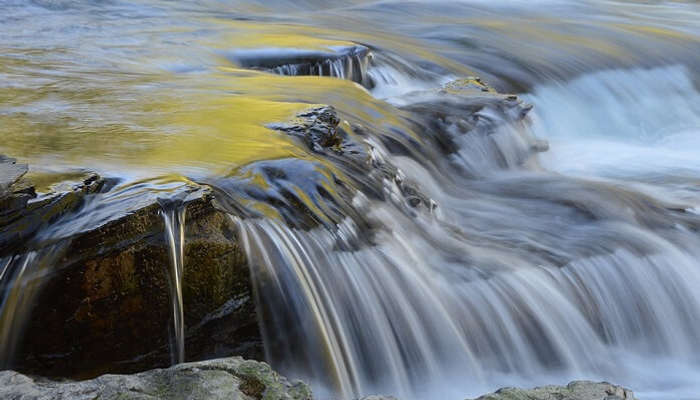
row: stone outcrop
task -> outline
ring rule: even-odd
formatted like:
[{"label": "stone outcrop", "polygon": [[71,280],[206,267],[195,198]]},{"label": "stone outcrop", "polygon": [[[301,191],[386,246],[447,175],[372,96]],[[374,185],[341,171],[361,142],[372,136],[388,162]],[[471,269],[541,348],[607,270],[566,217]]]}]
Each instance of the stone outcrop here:
[{"label": "stone outcrop", "polygon": [[167,369],[157,369],[133,375],[104,375],[95,379],[76,382],[60,382],[34,378],[11,371],[0,371],[0,398],[7,399],[38,400],[60,399],[83,400],[155,400],[159,399],[186,400],[310,400],[312,396],[308,386],[299,381],[291,382],[271,369],[267,364],[235,357],[194,363],[180,364]]},{"label": "stone outcrop", "polygon": [[[132,375],[105,375],[90,380],[61,382],[27,376],[13,371],[0,371],[0,398],[30,400],[66,399],[77,400],[167,400],[187,399],[192,400],[228,400],[232,399],[249,400],[311,400],[313,396],[309,387],[301,381],[291,381],[275,372],[265,363],[233,357],[177,365],[166,369],[156,369]],[[637,400],[629,389],[603,382],[576,381],[564,386],[547,386],[530,389],[504,388],[474,400]],[[371,395],[360,400],[398,400],[393,396]]]},{"label": "stone outcrop", "polygon": [[115,181],[90,174],[74,182],[63,182],[49,193],[37,194],[32,184],[20,178],[27,168],[4,157],[2,170],[4,193],[0,201],[11,205],[2,208],[0,221],[0,268],[4,268],[0,285],[9,300],[0,311],[1,330],[0,361],[7,367],[48,376],[91,377],[107,372],[132,372],[171,364],[169,339],[173,324],[169,285],[170,249],[165,233],[162,196],[186,209],[183,290],[187,359],[196,360],[237,354],[252,358],[262,358],[262,348],[245,257],[239,246],[231,217],[214,206],[214,197],[210,189],[190,183],[164,192],[142,190],[138,185],[119,187]]},{"label": "stone outcrop", "polygon": [[606,382],[599,383],[587,381],[574,381],[565,386],[545,386],[532,389],[502,388],[494,393],[482,396],[474,400],[585,400],[634,400],[636,399],[632,391]]}]

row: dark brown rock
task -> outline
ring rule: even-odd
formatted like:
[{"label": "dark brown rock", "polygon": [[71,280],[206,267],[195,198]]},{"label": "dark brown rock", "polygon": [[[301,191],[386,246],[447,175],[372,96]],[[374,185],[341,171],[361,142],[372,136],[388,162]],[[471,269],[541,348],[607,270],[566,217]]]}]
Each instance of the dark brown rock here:
[{"label": "dark brown rock", "polygon": [[[12,218],[4,220],[0,236],[0,261],[6,260],[7,273],[0,284],[0,295],[11,294],[19,265],[30,257],[31,261],[21,277],[23,282],[32,281],[33,292],[24,290],[24,300],[10,309],[0,310],[0,322],[10,327],[8,341],[16,342],[15,355],[0,354],[6,367],[46,376],[87,378],[108,372],[131,372],[170,365],[169,333],[173,328],[169,283],[170,248],[165,236],[165,225],[158,200],[155,196],[115,194],[102,178],[92,176],[64,191],[39,195],[19,203]],[[179,197],[186,209],[183,290],[187,360],[198,360],[235,354],[253,358],[262,358],[262,350],[245,257],[239,246],[231,217],[215,208],[213,195],[207,188],[191,185],[167,196]],[[13,351],[0,345],[0,353]]]}]

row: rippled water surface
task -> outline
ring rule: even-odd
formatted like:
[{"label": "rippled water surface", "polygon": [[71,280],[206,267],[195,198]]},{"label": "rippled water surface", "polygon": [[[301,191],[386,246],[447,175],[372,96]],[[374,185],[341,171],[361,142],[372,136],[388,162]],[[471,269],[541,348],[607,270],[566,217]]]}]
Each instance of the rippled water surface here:
[{"label": "rippled water surface", "polygon": [[[171,182],[217,181],[234,170],[276,186],[261,161],[294,172],[285,184],[293,185],[324,223],[312,228],[282,222],[281,218],[235,219],[249,257],[261,309],[276,316],[261,321],[268,361],[288,375],[310,380],[321,396],[349,398],[383,391],[405,399],[464,398],[503,386],[563,383],[573,379],[602,379],[629,386],[643,399],[699,399],[700,395],[700,145],[700,5],[691,1],[314,1],[0,0],[0,152],[27,162],[37,183],[87,168],[148,190],[166,191]],[[371,162],[392,164],[406,180],[420,183],[421,191],[438,207],[414,212],[401,202],[398,184],[384,181],[380,200],[363,187],[364,177],[311,151],[299,141],[266,126],[289,119],[312,104],[333,104],[346,126],[362,125],[378,135],[361,139],[373,149]],[[516,93],[535,107],[524,122],[486,107],[479,117],[498,126],[487,138],[455,134],[453,151],[446,155],[429,139],[433,125],[419,123],[426,109],[449,115],[452,105],[434,104],[431,90],[456,78],[477,75],[502,93]],[[333,54],[358,43],[373,56],[370,61],[344,61],[320,69],[321,76],[291,76],[297,69],[288,66],[271,72],[246,64],[269,55]],[[307,180],[326,178],[333,174],[356,190],[345,217],[333,217]],[[415,138],[409,151],[393,151],[385,137]],[[531,155],[528,150],[545,140],[550,144],[547,152]],[[454,133],[460,126],[445,119],[444,132]],[[372,226],[372,239],[365,239],[364,224]]]}]

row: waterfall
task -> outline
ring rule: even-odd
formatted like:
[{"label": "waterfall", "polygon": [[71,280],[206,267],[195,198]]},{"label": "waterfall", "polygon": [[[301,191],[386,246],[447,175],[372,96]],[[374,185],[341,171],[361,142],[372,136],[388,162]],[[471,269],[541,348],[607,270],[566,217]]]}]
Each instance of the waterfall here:
[{"label": "waterfall", "polygon": [[18,342],[17,336],[20,331],[17,327],[22,325],[27,312],[28,302],[31,298],[32,291],[30,281],[26,280],[27,270],[34,266],[35,252],[31,252],[25,255],[8,257],[0,261],[0,282],[3,288],[0,319],[0,367],[5,368],[9,367]]},{"label": "waterfall", "polygon": [[186,209],[182,202],[178,203],[168,204],[161,202],[162,209],[161,214],[163,218],[165,226],[165,237],[170,249],[170,259],[171,263],[168,270],[171,303],[173,316],[173,324],[174,340],[171,355],[172,363],[181,363],[185,361],[185,333],[182,282],[184,270],[184,250],[185,236],[184,229],[185,225]]},{"label": "waterfall", "polygon": [[[458,370],[465,381],[455,393],[469,393],[503,375],[514,374],[525,381],[541,379],[553,370],[572,376],[606,376],[625,381],[629,378],[619,372],[628,366],[610,357],[616,351],[673,357],[694,361],[693,349],[700,345],[700,331],[692,323],[700,318],[700,297],[695,289],[700,282],[696,251],[690,255],[669,242],[642,232],[626,232],[651,252],[647,254],[626,250],[579,259],[561,267],[531,264],[495,250],[475,248],[460,242],[460,236],[448,231],[446,221],[425,219],[421,230],[404,229],[394,223],[376,247],[353,251],[338,251],[336,243],[358,233],[346,225],[334,233],[321,230],[303,232],[269,221],[239,221],[244,248],[255,262],[251,266],[261,302],[269,307],[262,320],[268,359],[293,372],[305,364],[313,381],[331,385],[347,398],[377,391],[388,391],[404,398],[420,398],[426,382],[434,388]],[[445,248],[434,248],[433,240],[442,243]]]},{"label": "waterfall", "polygon": [[[409,399],[466,396],[509,384],[528,385],[584,378],[613,380],[637,388],[641,393],[663,384],[669,374],[657,375],[638,361],[666,363],[677,381],[694,386],[692,372],[700,362],[694,350],[700,343],[700,293],[699,219],[676,203],[679,199],[657,198],[633,184],[565,176],[544,170],[530,150],[547,131],[540,114],[531,124],[508,120],[486,108],[478,113],[490,133],[479,134],[478,124],[469,134],[459,134],[459,120],[439,125],[443,135],[449,135],[457,149],[446,163],[437,162],[438,174],[411,157],[392,155],[373,141],[374,151],[412,179],[438,206],[435,212],[424,210],[408,214],[395,202],[375,200],[358,191],[352,202],[355,212],[372,222],[371,233],[350,216],[332,228],[297,229],[271,219],[236,219],[243,247],[249,257],[268,360],[289,374],[313,381],[319,394],[352,398],[380,391]],[[406,108],[422,116],[429,108],[423,105]],[[425,127],[423,137],[439,134]],[[660,79],[653,72],[644,79]],[[414,96],[417,105],[426,100]]]},{"label": "waterfall", "polygon": [[45,282],[44,275],[53,268],[53,264],[61,254],[64,246],[60,244],[55,244],[43,249],[7,257],[0,258],[0,368],[8,368],[12,366],[14,356],[18,350],[18,346],[22,343],[21,336],[24,327],[30,317],[36,298]]},{"label": "waterfall", "polygon": [[[0,211],[3,247],[0,251],[0,367],[29,368],[25,372],[75,376],[162,366],[164,347],[154,348],[168,317],[172,361],[230,355],[259,356],[262,335],[266,358],[276,371],[311,382],[318,398],[351,399],[382,392],[404,400],[472,397],[501,387],[564,383],[576,379],[606,380],[631,387],[641,399],[696,399],[700,387],[700,211],[700,4],[690,1],[523,1],[446,0],[440,1],[238,0],[234,2],[135,0],[114,1],[2,1],[3,52],[0,73],[0,152],[30,165],[23,183],[12,177],[8,212]],[[190,293],[212,289],[209,304],[193,308],[186,355],[183,283]],[[194,264],[198,256],[233,266],[225,281]],[[239,274],[248,262],[260,333],[255,328],[248,278]],[[156,290],[166,284],[150,268],[166,268],[169,300]],[[149,319],[143,330],[114,322],[128,314],[133,325]],[[202,190],[180,197],[182,182]],[[27,325],[43,335],[21,336]],[[185,243],[192,258],[185,274]],[[158,196],[161,215],[151,214]],[[223,330],[229,319],[242,326]],[[30,312],[41,301],[41,313]]]},{"label": "waterfall", "polygon": [[644,176],[666,174],[686,174],[691,179],[700,169],[700,159],[697,154],[700,125],[700,92],[693,81],[693,73],[681,64],[655,68],[622,70],[605,70],[583,75],[563,85],[544,85],[537,87],[527,99],[538,105],[533,114],[537,136],[546,138],[556,146],[556,150],[544,156],[543,160],[549,168],[576,175],[595,175],[616,178],[640,179]]},{"label": "waterfall", "polygon": [[370,55],[358,54],[349,54],[335,58],[331,58],[317,61],[312,63],[286,64],[275,67],[271,70],[279,75],[296,76],[306,75],[331,77],[350,80],[365,85],[371,85],[368,80],[367,72],[371,57]]}]

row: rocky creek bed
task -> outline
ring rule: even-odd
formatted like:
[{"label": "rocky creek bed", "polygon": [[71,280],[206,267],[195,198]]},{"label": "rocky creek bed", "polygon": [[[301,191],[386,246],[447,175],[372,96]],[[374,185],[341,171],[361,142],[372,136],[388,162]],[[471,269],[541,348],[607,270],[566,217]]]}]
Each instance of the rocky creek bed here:
[{"label": "rocky creek bed", "polygon": [[[355,186],[378,197],[385,196],[380,182],[393,181],[399,189],[398,199],[406,204],[407,210],[438,206],[421,193],[420,185],[405,179],[397,168],[376,158],[361,138],[367,134],[364,127],[344,124],[331,106],[316,106],[298,115],[293,121],[269,127],[298,139],[312,152],[343,171],[364,172],[363,178],[349,186],[338,181],[330,202],[335,207],[318,216],[292,191],[281,190],[289,183],[317,179],[310,175],[287,175],[285,166],[302,160],[266,160],[234,171],[232,175],[197,183],[188,182],[168,191],[166,198],[137,187],[121,188],[118,180],[89,172],[54,184],[48,191],[40,192],[26,175],[29,167],[5,156],[0,157],[0,261],[6,274],[22,281],[21,291],[4,281],[3,292],[8,301],[1,315],[5,352],[13,351],[3,366],[22,372],[0,371],[0,397],[11,399],[312,399],[311,390],[302,382],[290,382],[262,362],[235,358],[213,358],[235,355],[262,361],[263,346],[246,257],[240,246],[232,216],[244,218],[258,216],[250,203],[263,203],[276,210],[288,224],[302,228],[329,223],[353,212],[351,204]],[[433,94],[430,101],[415,103],[406,109],[416,116],[410,123],[437,132],[448,132],[432,125],[450,124],[459,128],[459,134],[486,134],[494,126],[481,124],[476,113],[486,107],[514,119],[522,119],[531,108],[513,96],[497,94],[476,78],[451,83]],[[182,293],[184,312],[186,359],[193,362],[162,369],[171,363],[172,310],[168,266],[172,263],[163,214],[171,206],[185,211]],[[606,383],[576,382],[564,387],[553,386],[529,390],[506,389],[478,398],[482,400],[613,400],[634,398],[630,391]],[[452,136],[446,134],[429,138],[446,154],[456,151]],[[410,153],[412,147],[385,136],[387,146]],[[254,184],[250,175],[263,174],[268,190]],[[529,149],[533,154],[547,149],[546,143],[532,142]],[[40,377],[80,379],[84,381],[55,381]],[[107,373],[137,373],[132,375],[101,375]],[[366,221],[366,229],[371,233],[371,221]],[[27,264],[39,266],[27,271]]]}]

